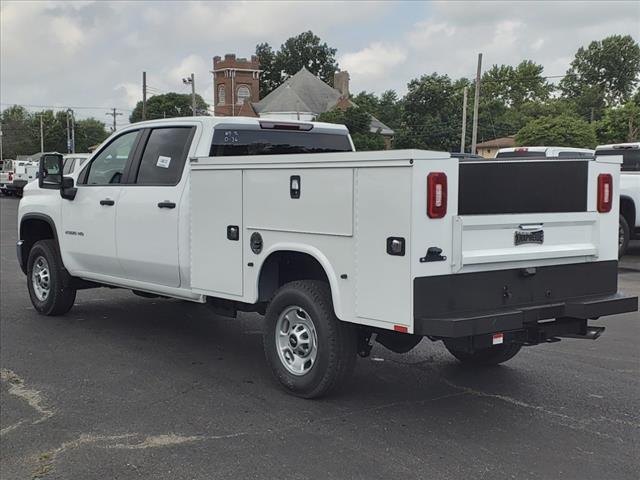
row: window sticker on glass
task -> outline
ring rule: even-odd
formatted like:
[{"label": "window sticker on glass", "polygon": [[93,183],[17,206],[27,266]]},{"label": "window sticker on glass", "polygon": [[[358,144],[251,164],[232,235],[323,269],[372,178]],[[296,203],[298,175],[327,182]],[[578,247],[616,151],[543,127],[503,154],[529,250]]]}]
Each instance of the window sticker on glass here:
[{"label": "window sticker on glass", "polygon": [[171,160],[171,157],[159,155],[157,161],[156,166],[163,168],[169,168]]}]

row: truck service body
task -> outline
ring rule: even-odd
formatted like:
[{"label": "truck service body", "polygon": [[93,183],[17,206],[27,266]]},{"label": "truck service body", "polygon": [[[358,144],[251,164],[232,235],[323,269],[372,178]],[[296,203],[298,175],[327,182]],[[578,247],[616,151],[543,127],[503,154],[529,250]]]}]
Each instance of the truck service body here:
[{"label": "truck service body", "polygon": [[60,314],[70,309],[77,289],[105,285],[127,288],[141,295],[158,295],[211,304],[218,312],[233,316],[238,310],[266,312],[264,342],[266,357],[276,377],[287,390],[304,397],[318,397],[344,382],[353,367],[356,352],[367,356],[374,340],[397,352],[409,351],[423,336],[442,341],[461,362],[496,364],[511,358],[522,347],[569,336],[595,339],[604,328],[590,326],[587,320],[637,309],[637,298],[617,293],[618,199],[620,157],[557,159],[458,160],[447,153],[415,150],[356,152],[344,126],[230,117],[198,117],[136,123],[114,134],[97,150],[74,182],[57,174],[54,154],[42,159],[40,181],[27,186],[19,210],[20,237],[18,255],[35,308],[45,314]]}]

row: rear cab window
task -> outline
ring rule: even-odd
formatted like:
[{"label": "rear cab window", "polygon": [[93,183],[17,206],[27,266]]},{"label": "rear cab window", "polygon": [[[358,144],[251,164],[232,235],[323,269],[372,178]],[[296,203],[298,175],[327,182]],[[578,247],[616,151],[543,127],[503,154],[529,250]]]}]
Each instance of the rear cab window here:
[{"label": "rear cab window", "polygon": [[272,128],[264,129],[259,127],[253,128],[239,127],[235,125],[219,125],[215,127],[209,156],[274,155],[312,153],[352,152],[352,147],[346,132],[315,132],[311,130],[281,130]]},{"label": "rear cab window", "polygon": [[625,172],[640,172],[640,149],[616,149],[598,150],[596,154],[599,156],[604,156],[619,155],[623,157],[623,162],[621,167],[621,171]]},{"label": "rear cab window", "polygon": [[181,179],[184,166],[195,128],[187,125],[187,127],[164,127],[152,129],[148,135],[137,174],[135,183],[139,185],[159,185],[163,186],[176,185]]}]

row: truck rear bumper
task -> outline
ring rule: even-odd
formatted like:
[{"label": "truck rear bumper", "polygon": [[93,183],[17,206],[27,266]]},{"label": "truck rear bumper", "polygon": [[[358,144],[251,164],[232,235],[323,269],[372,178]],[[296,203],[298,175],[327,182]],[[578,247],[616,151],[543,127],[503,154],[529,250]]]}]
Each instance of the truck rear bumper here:
[{"label": "truck rear bumper", "polygon": [[414,279],[414,334],[445,338],[456,338],[527,329],[538,329],[541,321],[552,319],[567,320],[571,319],[580,320],[574,330],[565,332],[578,334],[586,328],[586,320],[638,310],[638,298],[617,293],[617,261],[610,261],[542,267],[531,269],[516,269],[462,274],[437,277],[422,277]]},{"label": "truck rear bumper", "polygon": [[415,318],[414,330],[416,334],[429,336],[453,338],[471,336],[516,330],[536,326],[540,320],[572,318],[582,320],[593,319],[604,316],[636,311],[638,307],[638,298],[621,294],[614,294],[609,296],[567,300],[567,302],[549,305],[526,307],[520,309],[506,310],[473,314],[460,314],[437,318]]}]

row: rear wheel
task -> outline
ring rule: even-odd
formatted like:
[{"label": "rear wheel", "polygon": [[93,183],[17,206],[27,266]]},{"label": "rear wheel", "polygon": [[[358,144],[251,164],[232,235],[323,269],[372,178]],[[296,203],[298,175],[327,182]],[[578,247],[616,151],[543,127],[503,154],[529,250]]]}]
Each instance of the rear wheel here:
[{"label": "rear wheel", "polygon": [[266,312],[263,339],[265,354],[273,373],[281,385],[292,394],[305,398],[316,398],[340,387],[351,374],[355,365],[357,346],[357,333],[354,327],[341,321],[334,314],[330,289],[326,283],[317,281],[295,281],[285,285],[277,291]]},{"label": "rear wheel", "polygon": [[619,218],[619,259],[624,255],[629,243],[630,237],[630,228],[624,216],[620,215]]},{"label": "rear wheel", "polygon": [[444,345],[451,354],[462,363],[466,365],[483,366],[491,366],[506,362],[515,356],[521,350],[521,345],[513,343],[493,346],[483,349],[475,351],[471,353],[453,349],[445,339]]},{"label": "rear wheel", "polygon": [[76,289],[72,287],[72,278],[63,267],[53,240],[42,240],[35,243],[29,253],[27,268],[27,280],[30,297],[33,306],[39,313],[52,316],[64,314],[70,310],[75,301]]}]

